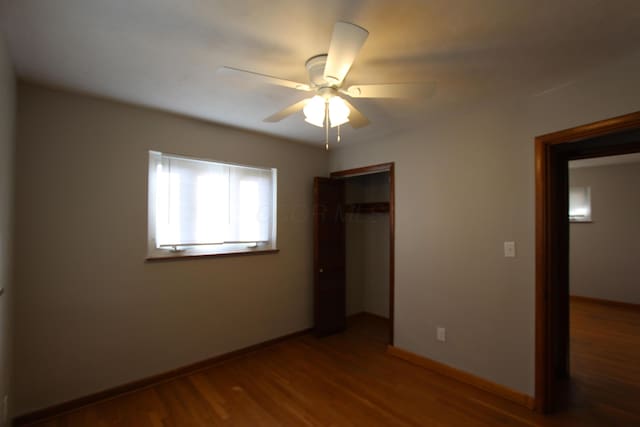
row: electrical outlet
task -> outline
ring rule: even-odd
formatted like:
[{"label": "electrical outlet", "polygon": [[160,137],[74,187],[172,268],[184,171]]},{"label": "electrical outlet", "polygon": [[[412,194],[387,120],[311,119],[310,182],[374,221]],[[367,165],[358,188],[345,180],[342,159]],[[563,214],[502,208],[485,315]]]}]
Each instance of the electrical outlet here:
[{"label": "electrical outlet", "polygon": [[9,425],[7,424],[8,420],[8,395],[5,395],[3,399],[3,408],[2,415],[3,425]]},{"label": "electrical outlet", "polygon": [[444,327],[437,327],[437,340],[441,342],[445,342],[446,340],[446,331]]}]

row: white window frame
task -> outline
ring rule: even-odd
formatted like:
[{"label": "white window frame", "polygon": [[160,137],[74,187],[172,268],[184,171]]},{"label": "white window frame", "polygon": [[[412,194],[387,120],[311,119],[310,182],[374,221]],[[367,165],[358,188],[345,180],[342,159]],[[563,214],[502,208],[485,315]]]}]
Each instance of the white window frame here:
[{"label": "white window frame", "polygon": [[[213,255],[257,253],[265,253],[277,251],[277,168],[263,167],[239,164],[157,151],[150,150],[148,161],[148,180],[147,184],[148,206],[147,260]],[[201,243],[190,244],[164,245],[160,246],[156,244],[156,199],[157,177],[156,168],[159,160],[162,156],[179,159],[209,163],[215,165],[221,165],[231,167],[255,169],[271,172],[272,176],[272,210],[271,215],[270,236],[268,240],[249,242],[233,242],[215,243],[210,245]]]},{"label": "white window frame", "polygon": [[571,186],[569,190],[569,221],[576,223],[588,223],[592,222],[591,193],[591,187],[587,186]]}]

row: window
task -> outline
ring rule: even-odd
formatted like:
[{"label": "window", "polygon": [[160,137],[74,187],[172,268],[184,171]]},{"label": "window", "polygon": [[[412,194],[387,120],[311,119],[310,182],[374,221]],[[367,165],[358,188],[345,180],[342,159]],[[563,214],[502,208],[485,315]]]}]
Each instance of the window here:
[{"label": "window", "polygon": [[591,212],[590,187],[570,187],[569,194],[569,218],[570,222],[591,222]]},{"label": "window", "polygon": [[277,172],[275,168],[262,168],[227,164],[150,151],[149,156],[148,207],[148,254],[149,258],[271,250],[276,248],[276,188]]}]

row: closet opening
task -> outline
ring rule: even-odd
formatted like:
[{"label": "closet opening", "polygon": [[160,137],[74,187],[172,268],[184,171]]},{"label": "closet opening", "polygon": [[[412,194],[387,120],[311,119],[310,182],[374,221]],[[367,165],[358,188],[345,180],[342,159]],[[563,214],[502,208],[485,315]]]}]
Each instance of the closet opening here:
[{"label": "closet opening", "polygon": [[327,335],[349,328],[368,335],[389,345],[393,345],[394,290],[394,163],[388,163],[332,173],[329,178],[316,178],[314,185],[315,225],[314,229],[315,307],[315,331],[317,335]]}]

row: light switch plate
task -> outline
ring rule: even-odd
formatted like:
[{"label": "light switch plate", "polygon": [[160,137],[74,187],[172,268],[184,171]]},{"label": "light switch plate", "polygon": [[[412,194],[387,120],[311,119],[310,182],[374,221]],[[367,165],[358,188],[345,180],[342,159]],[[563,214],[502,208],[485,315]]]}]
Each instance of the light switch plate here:
[{"label": "light switch plate", "polygon": [[441,342],[445,342],[446,340],[446,331],[444,327],[437,327],[437,340]]},{"label": "light switch plate", "polygon": [[515,257],[516,255],[516,251],[515,242],[511,241],[508,241],[504,242],[504,257]]}]

